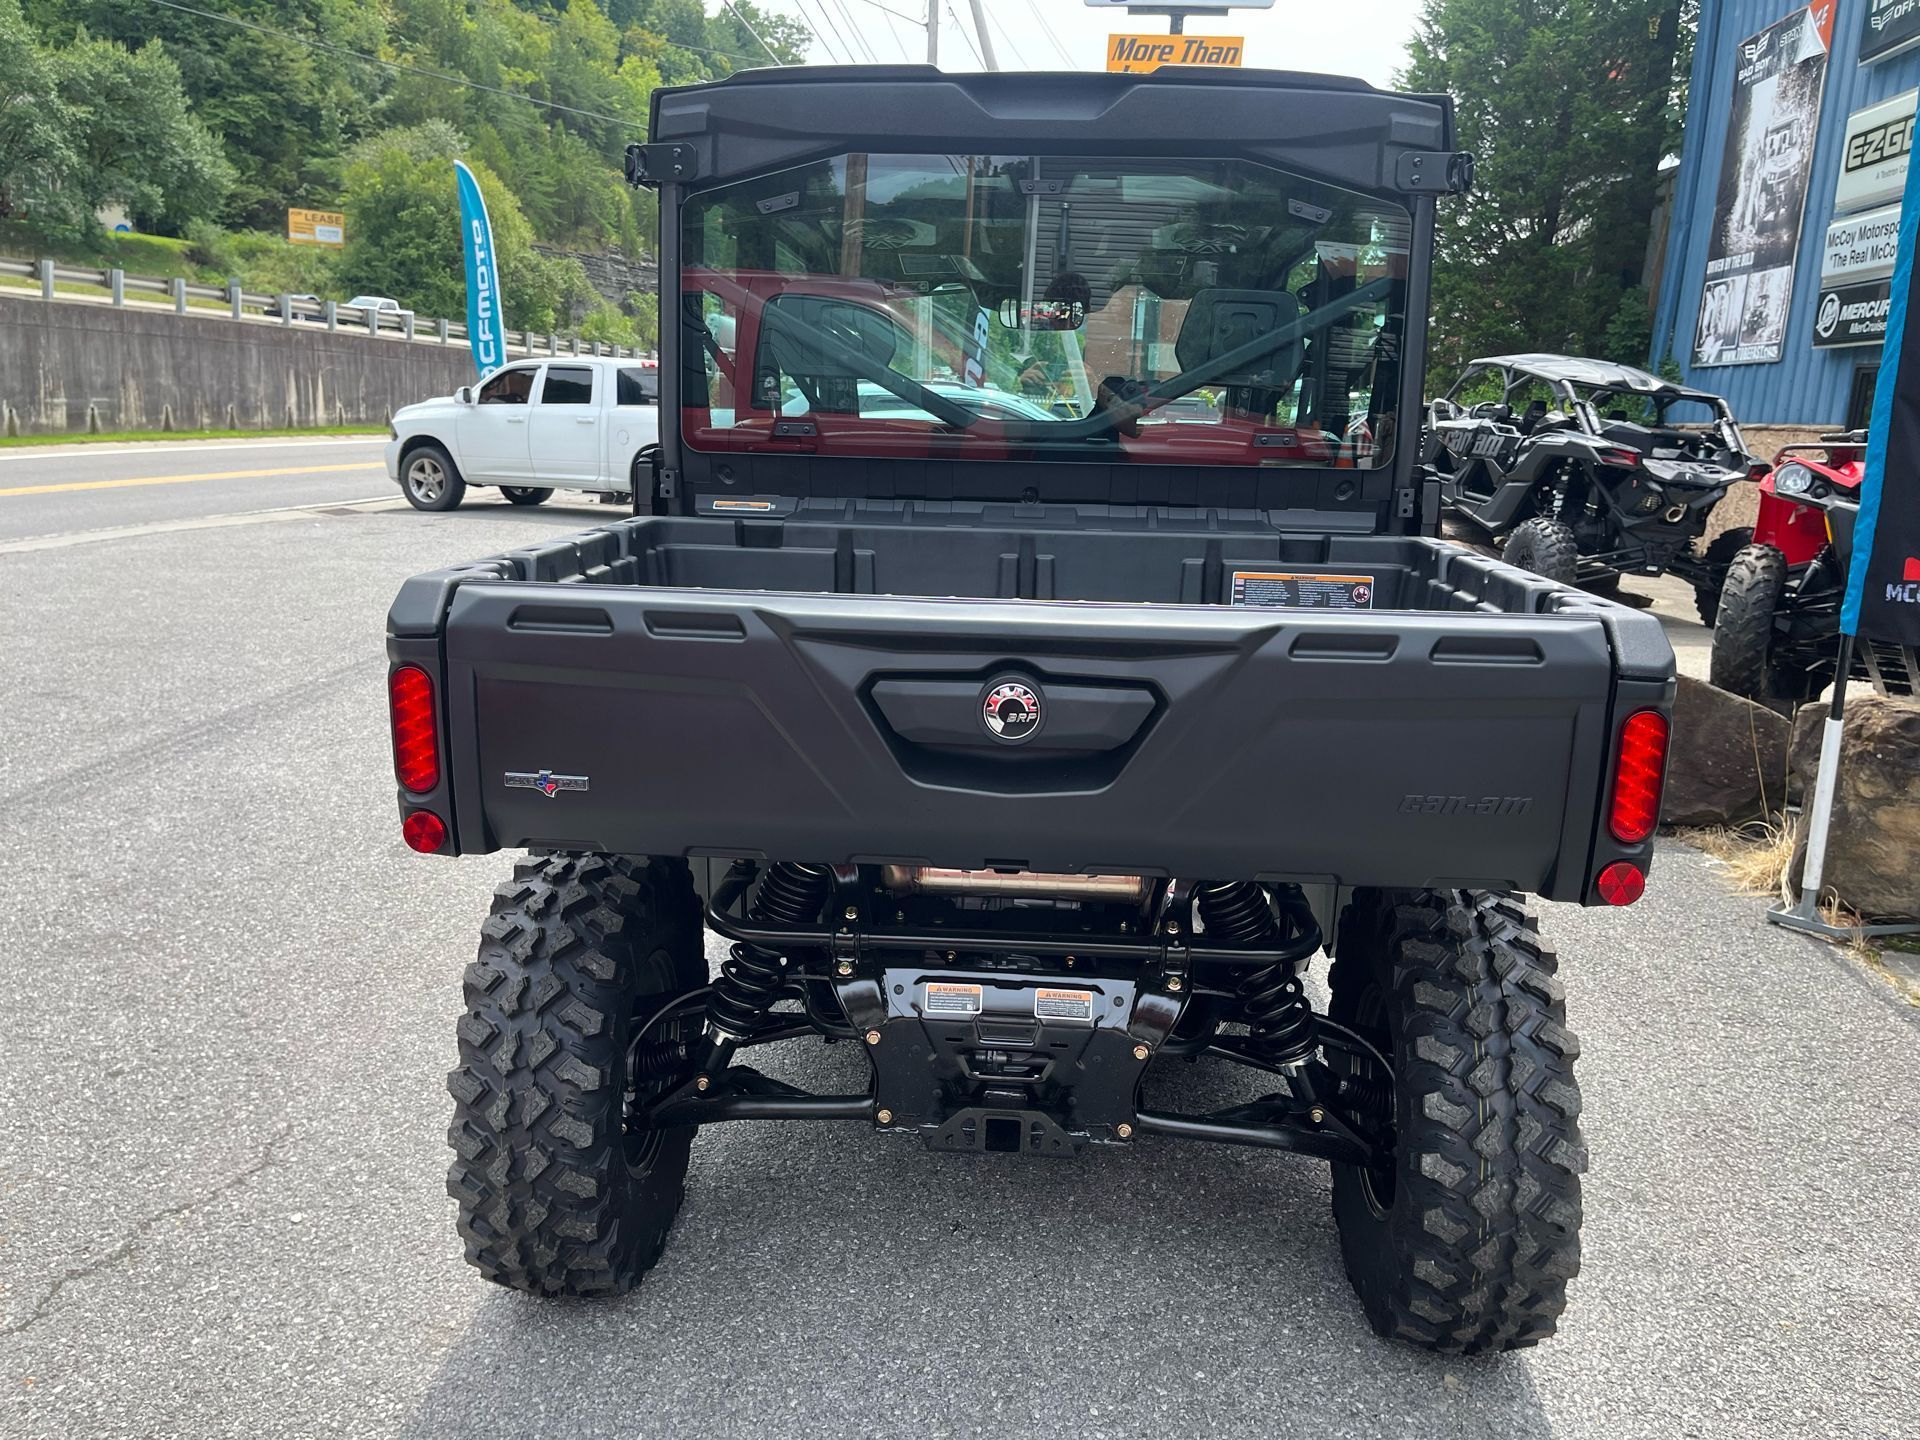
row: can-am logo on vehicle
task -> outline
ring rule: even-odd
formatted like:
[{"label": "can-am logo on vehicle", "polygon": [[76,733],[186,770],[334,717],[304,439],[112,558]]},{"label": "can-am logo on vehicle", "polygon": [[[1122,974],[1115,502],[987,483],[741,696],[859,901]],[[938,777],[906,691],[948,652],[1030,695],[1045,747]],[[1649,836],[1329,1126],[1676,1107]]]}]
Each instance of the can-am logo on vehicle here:
[{"label": "can-am logo on vehicle", "polygon": [[587,791],[589,787],[589,777],[584,775],[571,775],[557,774],[549,770],[543,770],[536,772],[505,772],[505,785],[509,788],[524,788],[537,790],[551,799],[562,791]]},{"label": "can-am logo on vehicle", "polygon": [[1531,807],[1532,796],[1485,796],[1406,794],[1398,808],[1401,814],[1517,816],[1526,814]]},{"label": "can-am logo on vehicle", "polygon": [[1021,743],[1031,738],[1039,729],[1043,718],[1043,702],[1038,689],[1016,678],[1004,677],[990,683],[981,699],[982,721],[990,734],[1004,743]]}]

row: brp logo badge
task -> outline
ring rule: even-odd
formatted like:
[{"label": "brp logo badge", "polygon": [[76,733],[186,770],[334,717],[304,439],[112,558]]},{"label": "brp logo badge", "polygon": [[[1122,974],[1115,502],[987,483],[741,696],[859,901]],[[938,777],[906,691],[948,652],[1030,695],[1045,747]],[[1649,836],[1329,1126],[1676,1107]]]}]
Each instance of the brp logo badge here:
[{"label": "brp logo badge", "polygon": [[1029,740],[1039,729],[1043,719],[1043,702],[1038,689],[1014,677],[1001,677],[990,683],[981,699],[982,720],[990,734],[1003,743],[1016,744]]}]

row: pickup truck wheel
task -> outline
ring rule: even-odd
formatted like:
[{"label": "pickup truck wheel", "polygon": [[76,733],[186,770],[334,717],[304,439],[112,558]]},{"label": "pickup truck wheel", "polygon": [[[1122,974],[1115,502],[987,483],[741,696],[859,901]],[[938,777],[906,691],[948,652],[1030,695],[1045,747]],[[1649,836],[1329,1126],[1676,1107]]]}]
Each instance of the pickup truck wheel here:
[{"label": "pickup truck wheel", "polygon": [[447,1081],[456,1106],[449,1139],[456,1153],[448,1178],[469,1262],[496,1283],[541,1296],[625,1294],[657,1260],[681,1202],[694,1127],[635,1130],[631,1118],[638,1106],[683,1082],[692,1071],[687,1050],[700,1022],[699,1007],[650,1029],[631,1070],[629,1053],[635,1025],[706,981],[700,912],[685,863],[598,856],[554,856],[516,864],[513,879],[496,889],[476,960],[464,977],[466,1012],[458,1026],[460,1062]]},{"label": "pickup truck wheel", "polygon": [[1577,543],[1571,528],[1559,521],[1543,517],[1537,517],[1524,522],[1513,531],[1503,546],[1502,557],[1505,562],[1533,572],[1560,584],[1574,585],[1578,569],[1579,557]]},{"label": "pickup truck wheel", "polygon": [[460,504],[466,489],[465,483],[445,450],[435,444],[424,444],[408,453],[402,469],[402,489],[409,503],[419,510],[437,512],[452,510]]},{"label": "pickup truck wheel", "polygon": [[1729,563],[1720,594],[1709,659],[1709,682],[1720,688],[1763,703],[1779,698],[1780,687],[1772,661],[1774,625],[1788,581],[1786,557],[1772,546],[1756,544],[1743,547]]},{"label": "pickup truck wheel", "polygon": [[1368,1035],[1394,1066],[1391,1157],[1377,1167],[1335,1166],[1332,1202],[1347,1272],[1375,1332],[1440,1352],[1477,1353],[1528,1347],[1553,1333],[1579,1262],[1580,1179],[1587,1157],[1577,1120],[1581,1097],[1571,1069],[1579,1045],[1567,1028],[1555,957],[1539,944],[1535,919],[1516,900],[1487,892],[1357,891],[1343,915],[1330,979],[1331,1017]]},{"label": "pickup truck wheel", "polygon": [[551,498],[554,493],[553,488],[501,486],[501,493],[510,503],[519,506],[537,506]]}]

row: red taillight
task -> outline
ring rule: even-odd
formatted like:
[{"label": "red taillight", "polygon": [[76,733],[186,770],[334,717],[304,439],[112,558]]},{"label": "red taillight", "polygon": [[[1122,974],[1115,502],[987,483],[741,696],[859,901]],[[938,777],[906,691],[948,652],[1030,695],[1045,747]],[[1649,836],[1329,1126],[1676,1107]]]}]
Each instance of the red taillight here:
[{"label": "red taillight", "polygon": [[411,792],[426,793],[437,787],[440,771],[433,688],[431,678],[419,666],[404,665],[391,672],[389,684],[392,739],[396,775],[402,787]]},{"label": "red taillight", "polygon": [[1626,468],[1637,468],[1641,462],[1641,457],[1638,451],[1623,448],[1619,449],[1607,449],[1600,452],[1601,462],[1608,465]]},{"label": "red taillight", "polygon": [[447,837],[446,826],[439,816],[429,811],[417,810],[406,814],[402,824],[403,837],[408,846],[417,852],[430,854],[439,852],[445,844]]},{"label": "red taillight", "polygon": [[1616,861],[1603,869],[1595,881],[1597,893],[1606,904],[1616,906],[1630,905],[1641,897],[1645,888],[1645,875],[1639,866],[1627,861]]},{"label": "red taillight", "polygon": [[1641,710],[1628,717],[1621,728],[1614,778],[1609,827],[1613,837],[1624,844],[1637,844],[1650,837],[1658,823],[1669,736],[1668,720],[1656,710]]}]

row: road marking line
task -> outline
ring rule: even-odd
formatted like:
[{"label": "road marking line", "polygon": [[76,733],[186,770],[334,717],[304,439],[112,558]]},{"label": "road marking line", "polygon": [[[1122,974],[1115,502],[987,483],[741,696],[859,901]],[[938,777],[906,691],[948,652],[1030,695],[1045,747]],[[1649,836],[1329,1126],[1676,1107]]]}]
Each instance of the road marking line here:
[{"label": "road marking line", "polygon": [[364,463],[352,464],[276,468],[147,477],[130,477],[105,480],[52,483],[43,485],[0,488],[0,496],[19,496],[237,479],[246,479],[374,470],[384,470],[384,464]]},{"label": "road marking line", "polygon": [[163,456],[211,451],[245,451],[278,448],[315,448],[324,446],[383,445],[388,442],[385,435],[370,433],[363,436],[318,436],[269,440],[232,439],[221,441],[186,443],[171,441],[136,442],[105,449],[85,443],[0,448],[0,463],[55,458],[99,458],[128,455]]},{"label": "road marking line", "polygon": [[318,517],[313,513],[350,507],[362,513],[377,513],[406,507],[402,498],[381,496],[354,500],[321,502],[317,504],[157,522],[128,526],[38,536],[0,543],[0,555],[66,548],[97,542],[213,528],[223,528]]}]

